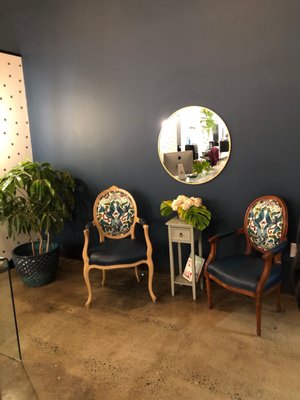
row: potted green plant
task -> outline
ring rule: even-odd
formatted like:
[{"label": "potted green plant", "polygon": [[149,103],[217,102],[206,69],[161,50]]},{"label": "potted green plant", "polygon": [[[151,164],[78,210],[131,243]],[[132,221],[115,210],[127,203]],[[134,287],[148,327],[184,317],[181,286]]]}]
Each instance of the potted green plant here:
[{"label": "potted green plant", "polygon": [[8,236],[14,239],[21,233],[28,235],[30,242],[16,247],[13,251],[12,257],[16,270],[26,285],[31,287],[40,286],[51,282],[55,277],[58,261],[58,244],[51,240],[51,234],[60,232],[63,228],[65,220],[70,220],[75,201],[74,195],[75,185],[74,179],[68,172],[55,169],[48,163],[25,161],[18,164],[0,178],[0,224],[6,223],[8,228]]},{"label": "potted green plant", "polygon": [[207,174],[212,168],[210,163],[206,160],[195,160],[193,164],[193,173],[202,174]]}]

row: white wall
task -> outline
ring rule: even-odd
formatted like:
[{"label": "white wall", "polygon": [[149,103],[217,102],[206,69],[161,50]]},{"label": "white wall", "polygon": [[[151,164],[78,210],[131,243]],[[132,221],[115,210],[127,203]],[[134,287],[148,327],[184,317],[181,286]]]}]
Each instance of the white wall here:
[{"label": "white wall", "polygon": [[[20,161],[28,160],[32,160],[32,151],[28,115],[26,97],[21,57],[2,53],[0,53],[0,176],[2,176]],[[28,241],[28,238],[23,236],[18,238],[16,242],[8,238],[6,226],[0,226],[0,256],[11,258],[11,250],[19,243]]]}]

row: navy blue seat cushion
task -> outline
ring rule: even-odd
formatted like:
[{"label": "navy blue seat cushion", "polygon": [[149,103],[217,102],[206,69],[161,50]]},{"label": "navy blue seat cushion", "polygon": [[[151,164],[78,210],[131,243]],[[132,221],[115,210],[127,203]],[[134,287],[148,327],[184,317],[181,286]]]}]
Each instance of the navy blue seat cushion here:
[{"label": "navy blue seat cushion", "polygon": [[[208,272],[215,277],[224,283],[236,288],[245,289],[255,293],[258,282],[261,276],[264,264],[264,260],[259,257],[255,257],[242,255],[240,256],[226,257],[214,260],[208,267]],[[264,287],[264,292],[281,281],[281,267],[277,265],[273,265],[269,276]]]},{"label": "navy blue seat cushion", "polygon": [[146,246],[144,242],[136,239],[125,239],[115,240],[106,240],[94,247],[89,250],[89,263],[93,264],[106,266],[120,264],[128,264],[143,260],[146,260]]}]

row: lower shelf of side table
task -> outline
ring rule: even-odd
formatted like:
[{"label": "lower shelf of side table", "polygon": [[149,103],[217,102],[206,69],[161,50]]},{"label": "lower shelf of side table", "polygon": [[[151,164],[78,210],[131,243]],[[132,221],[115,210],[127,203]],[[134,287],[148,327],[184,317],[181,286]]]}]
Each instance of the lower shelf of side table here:
[{"label": "lower shelf of side table", "polygon": [[173,283],[181,285],[192,286],[192,282],[191,282],[186,279],[181,275],[179,275],[175,277],[175,282]]},{"label": "lower shelf of side table", "polygon": [[[192,282],[191,282],[186,279],[181,275],[179,275],[175,277],[175,279],[174,283],[178,285],[184,285],[192,287]],[[200,281],[200,287],[202,291],[203,289],[203,281],[202,274],[199,279]],[[196,286],[197,284],[199,282],[196,282]]]}]

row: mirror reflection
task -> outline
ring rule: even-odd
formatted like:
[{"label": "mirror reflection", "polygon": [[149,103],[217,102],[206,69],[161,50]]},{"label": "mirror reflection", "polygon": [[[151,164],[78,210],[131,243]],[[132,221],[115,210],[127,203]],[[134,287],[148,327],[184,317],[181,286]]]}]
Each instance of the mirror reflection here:
[{"label": "mirror reflection", "polygon": [[172,114],[168,119],[163,122],[158,141],[158,150],[160,161],[169,174],[175,179],[181,182],[189,184],[199,184],[207,182],[213,179],[223,170],[229,159],[231,148],[231,142],[229,132],[223,120],[213,111],[207,108],[199,106],[190,106],[181,109]]}]

